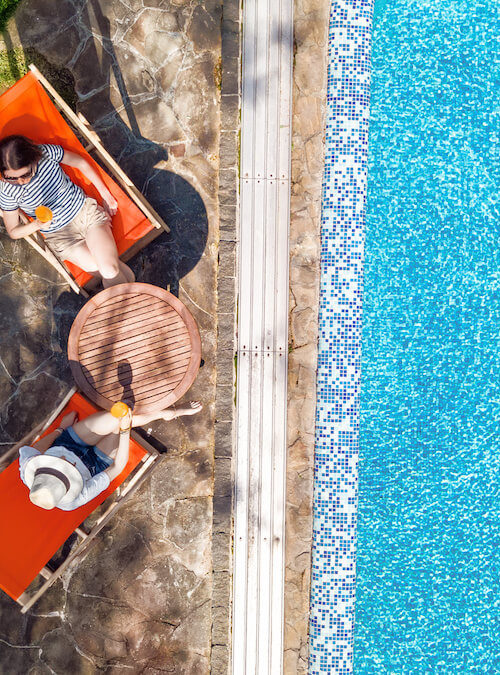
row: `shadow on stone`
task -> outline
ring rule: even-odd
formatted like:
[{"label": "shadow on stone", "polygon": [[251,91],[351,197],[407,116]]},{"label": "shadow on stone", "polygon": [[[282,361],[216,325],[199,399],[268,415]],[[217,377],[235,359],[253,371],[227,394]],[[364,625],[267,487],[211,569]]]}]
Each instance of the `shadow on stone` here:
[{"label": "shadow on stone", "polygon": [[159,170],[154,173],[147,185],[146,196],[154,208],[159,212],[169,225],[171,231],[162,235],[136,255],[130,264],[136,275],[137,280],[165,287],[169,285],[172,293],[178,295],[179,281],[197,264],[203,253],[208,235],[208,219],[203,201],[195,189],[182,177],[169,171]]},{"label": "shadow on stone", "polygon": [[52,570],[56,570],[66,559],[71,553],[74,546],[78,544],[78,535],[74,532],[63,544],[53,557],[52,557],[47,566]]},{"label": "shadow on stone", "polygon": [[161,454],[164,454],[168,452],[168,447],[159,440],[153,436],[148,433],[147,430],[141,427],[135,427],[135,432]]},{"label": "shadow on stone", "polygon": [[70,291],[64,291],[59,296],[54,304],[54,317],[56,329],[56,338],[63,353],[67,355],[68,340],[71,327],[77,314],[84,305],[86,301],[82,296]]},{"label": "shadow on stone", "polygon": [[30,269],[29,263],[30,249],[24,242],[13,241],[5,234],[0,232],[0,340],[2,347],[0,358],[0,443],[6,445],[24,436],[49,413],[67,388],[70,376],[65,355],[57,346],[56,331],[53,312],[54,280],[50,270],[44,275],[46,265],[37,264],[43,259],[35,260],[35,265]]}]

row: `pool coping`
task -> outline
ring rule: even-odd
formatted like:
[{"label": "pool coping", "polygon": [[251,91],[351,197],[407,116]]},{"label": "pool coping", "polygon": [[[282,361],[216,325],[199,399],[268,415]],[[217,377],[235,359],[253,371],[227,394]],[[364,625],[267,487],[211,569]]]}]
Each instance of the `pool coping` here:
[{"label": "pool coping", "polygon": [[241,25],[239,0],[225,0],[222,6],[221,35],[221,60],[219,65],[220,91],[219,248],[219,262],[217,272],[217,378],[215,398],[214,482],[212,528],[212,582],[211,613],[212,617],[210,671],[212,675],[226,675],[230,674],[231,648],[232,575],[233,501],[234,488],[233,461],[235,426],[235,359],[237,242],[239,203],[238,179],[240,108],[240,53]]}]

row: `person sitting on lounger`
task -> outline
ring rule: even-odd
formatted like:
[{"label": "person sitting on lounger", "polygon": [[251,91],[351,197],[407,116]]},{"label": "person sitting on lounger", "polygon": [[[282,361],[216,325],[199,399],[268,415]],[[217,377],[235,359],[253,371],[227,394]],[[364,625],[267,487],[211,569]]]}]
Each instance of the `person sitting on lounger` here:
[{"label": "person sitting on lounger", "polygon": [[[104,288],[122,283],[135,281],[133,271],[119,259],[115,242],[111,232],[111,216],[117,212],[117,203],[95,170],[84,158],[57,145],[37,145],[25,136],[13,135],[0,140],[0,207],[8,234],[12,239],[19,239],[40,230],[51,247],[60,258],[75,264],[86,272],[101,274]],[[86,196],[82,189],[70,180],[61,168],[60,163],[77,168],[95,185],[103,200],[104,208],[97,204],[96,200]],[[35,217],[35,209],[43,205],[52,211],[52,221],[42,223]],[[19,216],[19,208],[36,220],[27,224],[21,224]]]},{"label": "person sitting on lounger", "polygon": [[30,446],[22,446],[19,452],[19,467],[21,479],[29,489],[29,498],[33,504],[47,510],[58,508],[65,511],[73,510],[93,499],[108,487],[111,481],[121,473],[128,462],[131,427],[144,425],[156,419],[171,420],[181,416],[197,414],[202,408],[201,402],[193,401],[188,408],[161,411],[149,414],[129,414],[119,420],[108,412],[98,412],[80,421],[76,421],[76,413],[70,413],[62,419],[60,427]]}]

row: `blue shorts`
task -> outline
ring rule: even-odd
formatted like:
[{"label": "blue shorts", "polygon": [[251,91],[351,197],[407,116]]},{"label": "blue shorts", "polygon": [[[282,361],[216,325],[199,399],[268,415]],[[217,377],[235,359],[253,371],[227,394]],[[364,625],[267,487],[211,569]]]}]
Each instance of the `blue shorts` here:
[{"label": "blue shorts", "polygon": [[95,446],[88,445],[76,434],[72,427],[67,427],[53,443],[53,446],[63,446],[78,456],[89,470],[92,476],[102,472],[113,463],[113,459],[100,450]]}]

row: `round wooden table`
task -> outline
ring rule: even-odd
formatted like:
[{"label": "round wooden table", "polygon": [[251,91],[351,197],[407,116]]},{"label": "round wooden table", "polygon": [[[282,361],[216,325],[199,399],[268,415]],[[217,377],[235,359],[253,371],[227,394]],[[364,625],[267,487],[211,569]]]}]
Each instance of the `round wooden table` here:
[{"label": "round wooden table", "polygon": [[71,369],[77,385],[91,400],[104,409],[110,409],[115,401],[125,400],[132,404],[135,412],[142,413],[161,410],[173,404],[190,388],[197,374],[201,359],[201,343],[198,328],[188,309],[174,296],[166,290],[145,283],[130,283],[118,285],[102,291],[88,301],[78,314],[71,328],[68,345],[68,353]]}]

